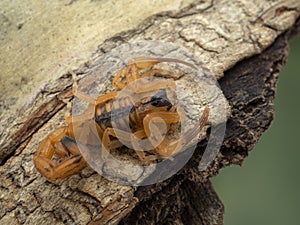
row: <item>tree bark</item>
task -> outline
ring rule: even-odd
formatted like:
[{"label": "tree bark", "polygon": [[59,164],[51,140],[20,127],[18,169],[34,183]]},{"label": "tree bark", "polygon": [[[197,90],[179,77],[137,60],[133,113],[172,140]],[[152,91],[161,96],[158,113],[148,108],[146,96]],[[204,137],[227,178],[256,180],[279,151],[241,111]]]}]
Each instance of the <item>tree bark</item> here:
[{"label": "tree bark", "polygon": [[130,30],[117,34],[101,43],[91,59],[74,70],[80,79],[95,68],[97,59],[122,44],[135,40],[149,39],[169,41],[189,49],[199,60],[207,73],[216,77],[225,96],[231,107],[231,114],[228,120],[224,142],[218,155],[205,171],[199,172],[198,168],[207,140],[201,141],[189,162],[174,176],[160,183],[139,187],[123,186],[107,180],[89,168],[66,180],[55,184],[48,182],[33,167],[32,156],[40,141],[50,132],[63,124],[64,114],[68,112],[66,101],[72,101],[72,77],[70,73],[61,74],[56,80],[48,84],[41,90],[37,90],[30,103],[20,108],[17,115],[10,113],[10,108],[1,105],[2,114],[1,119],[2,129],[0,133],[0,203],[0,224],[177,224],[223,224],[224,208],[208,179],[216,175],[220,169],[232,164],[241,164],[273,119],[274,113],[273,105],[278,75],[287,58],[288,42],[293,35],[299,33],[300,3],[296,0],[272,2],[266,1],[233,1],[229,6],[228,1],[198,1],[179,11],[170,11],[154,15]]}]

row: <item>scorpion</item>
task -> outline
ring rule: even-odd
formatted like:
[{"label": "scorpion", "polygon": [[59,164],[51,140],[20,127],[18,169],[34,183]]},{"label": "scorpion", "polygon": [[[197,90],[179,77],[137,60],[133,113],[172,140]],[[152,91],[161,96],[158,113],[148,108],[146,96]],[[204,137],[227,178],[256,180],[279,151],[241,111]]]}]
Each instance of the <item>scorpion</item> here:
[{"label": "scorpion", "polygon": [[[163,75],[159,69],[153,69],[153,66],[162,62],[177,62],[194,68],[194,66],[182,60],[167,58],[160,58],[140,57],[133,60],[122,69],[118,71],[112,81],[112,85],[116,91],[101,95],[95,99],[81,92],[75,86],[73,89],[74,96],[89,103],[85,112],[77,116],[69,117],[65,119],[68,125],[60,127],[52,132],[43,140],[39,144],[33,158],[35,167],[44,177],[50,181],[62,180],[72,175],[77,173],[87,166],[87,163],[80,151],[79,148],[93,143],[91,136],[95,135],[100,139],[102,144],[99,148],[104,148],[108,151],[101,151],[103,161],[106,157],[110,150],[119,148],[126,142],[130,144],[138,157],[141,161],[146,162],[170,157],[183,150],[186,145],[194,138],[198,135],[200,130],[206,125],[209,115],[209,108],[205,107],[198,123],[181,137],[173,140],[164,138],[162,132],[159,128],[155,129],[151,128],[151,123],[159,118],[158,124],[162,121],[167,125],[169,130],[171,124],[180,123],[184,113],[183,109],[178,106],[174,100],[176,85],[174,79],[163,79],[153,80],[140,84],[135,82],[142,78]],[[139,101],[135,101],[129,96],[118,97],[122,89],[129,89],[132,94],[141,96]],[[92,134],[84,124],[88,124],[91,122],[96,125],[96,133]],[[83,134],[80,140],[76,140],[74,130],[77,129]],[[148,146],[143,146],[138,142],[145,139],[149,139]],[[143,148],[152,148],[152,155],[146,155]],[[113,124],[118,123],[117,129]],[[130,129],[126,128],[127,123]]]}]

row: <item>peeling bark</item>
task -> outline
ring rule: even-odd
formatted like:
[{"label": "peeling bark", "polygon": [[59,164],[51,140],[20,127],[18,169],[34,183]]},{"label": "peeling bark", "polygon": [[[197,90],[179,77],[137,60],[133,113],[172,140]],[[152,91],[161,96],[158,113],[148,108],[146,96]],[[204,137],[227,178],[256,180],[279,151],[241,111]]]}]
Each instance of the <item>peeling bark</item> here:
[{"label": "peeling bark", "polygon": [[232,108],[232,114],[228,121],[225,139],[220,152],[208,169],[200,173],[197,168],[207,141],[200,142],[193,157],[180,172],[168,180],[154,185],[136,188],[128,186],[122,186],[106,180],[88,167],[80,173],[56,184],[49,183],[34,169],[32,155],[40,141],[50,132],[63,124],[63,119],[68,110],[65,103],[72,100],[71,88],[72,80],[71,74],[61,74],[60,78],[48,84],[33,97],[31,101],[20,109],[19,116],[10,113],[10,109],[2,107],[0,139],[0,216],[0,224],[162,224],[223,224],[223,206],[210,183],[209,178],[216,175],[220,169],[231,164],[241,164],[264,131],[269,127],[274,115],[273,103],[278,75],[287,58],[288,41],[292,35],[299,32],[299,22],[300,6],[299,1],[233,1],[229,7],[228,1],[199,1],[180,11],[162,13],[151,17],[133,29],[119,34],[101,43],[91,59],[74,71],[80,79],[95,68],[97,59],[117,46],[134,40],[151,39],[170,41],[188,49],[197,57],[208,74],[212,74],[218,78],[222,90]]}]

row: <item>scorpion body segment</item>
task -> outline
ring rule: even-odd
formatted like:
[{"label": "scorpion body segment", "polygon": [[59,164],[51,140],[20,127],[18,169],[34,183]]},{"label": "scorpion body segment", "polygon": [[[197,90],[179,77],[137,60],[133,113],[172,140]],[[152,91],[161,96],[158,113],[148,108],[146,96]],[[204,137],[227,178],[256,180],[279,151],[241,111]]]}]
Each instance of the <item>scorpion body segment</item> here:
[{"label": "scorpion body segment", "polygon": [[118,126],[118,128],[124,128],[124,124],[129,124],[129,127],[134,131],[142,126],[142,121],[145,116],[146,115],[152,112],[163,111],[170,111],[173,105],[168,98],[166,94],[166,89],[161,89],[158,93],[147,100],[140,102],[135,103],[131,102],[130,98],[120,98],[114,99],[108,102],[99,109],[99,115],[96,115],[94,119],[95,121],[100,127],[104,131],[108,127],[112,127],[112,119]]}]

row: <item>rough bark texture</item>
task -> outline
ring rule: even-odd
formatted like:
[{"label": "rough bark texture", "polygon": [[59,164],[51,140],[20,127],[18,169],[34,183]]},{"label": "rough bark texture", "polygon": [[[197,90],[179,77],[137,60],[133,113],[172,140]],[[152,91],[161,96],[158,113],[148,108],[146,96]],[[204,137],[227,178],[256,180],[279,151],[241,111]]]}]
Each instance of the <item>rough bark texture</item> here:
[{"label": "rough bark texture", "polygon": [[170,41],[187,48],[197,57],[208,73],[216,76],[227,99],[232,108],[232,113],[227,124],[226,136],[220,152],[208,169],[200,173],[198,166],[206,140],[200,143],[194,156],[180,172],[164,182],[150,186],[136,188],[120,185],[106,180],[88,168],[68,179],[57,184],[48,183],[35,169],[32,162],[32,155],[40,141],[51,131],[60,126],[67,110],[64,103],[72,99],[71,85],[72,81],[70,74],[62,74],[57,80],[48,84],[34,96],[29,103],[20,109],[22,116],[13,115],[8,108],[2,107],[0,153],[0,224],[9,224],[147,224],[223,224],[223,206],[210,184],[209,177],[216,175],[220,169],[231,164],[241,164],[264,130],[268,128],[273,118],[273,103],[276,87],[277,76],[287,57],[287,48],[289,37],[299,31],[299,24],[296,20],[300,13],[300,3],[296,1],[232,1],[229,7],[228,1],[199,1],[178,12],[168,12],[153,16],[134,29],[115,36],[101,44],[91,59],[75,71],[81,79],[88,71],[92,70],[97,58],[120,44],[139,39],[156,39]]}]

